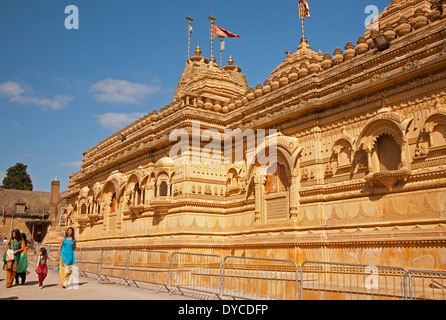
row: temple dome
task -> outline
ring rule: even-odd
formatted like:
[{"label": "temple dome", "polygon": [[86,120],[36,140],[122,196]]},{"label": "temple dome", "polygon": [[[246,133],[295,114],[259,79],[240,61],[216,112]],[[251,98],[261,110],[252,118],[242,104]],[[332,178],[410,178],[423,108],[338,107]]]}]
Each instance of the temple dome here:
[{"label": "temple dome", "polygon": [[201,51],[198,45],[193,57],[189,58],[186,65],[179,82],[175,93],[174,100],[179,99],[186,95],[190,94],[224,102],[228,102],[239,95],[243,95],[249,88],[245,75],[241,73],[241,69],[235,65],[232,57],[228,60],[228,65],[220,69],[213,58],[209,60],[201,56]]},{"label": "temple dome", "polygon": [[166,156],[158,160],[155,165],[155,168],[163,168],[165,169],[174,167],[174,162],[171,158]]},{"label": "temple dome", "polygon": [[296,68],[298,71],[304,61],[308,65],[310,65],[312,61],[316,61],[318,63],[322,62],[323,58],[322,52],[317,52],[313,51],[307,41],[305,40],[306,39],[302,40],[300,45],[295,53],[286,52],[288,57],[276,68],[270,73],[272,74],[271,79],[275,76],[280,77],[284,73],[289,73],[292,68]]}]

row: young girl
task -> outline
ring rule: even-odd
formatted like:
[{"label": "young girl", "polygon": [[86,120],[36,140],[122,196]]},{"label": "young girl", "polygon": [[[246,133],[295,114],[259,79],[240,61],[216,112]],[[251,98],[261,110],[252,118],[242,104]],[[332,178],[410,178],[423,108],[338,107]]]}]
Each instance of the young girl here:
[{"label": "young girl", "polygon": [[39,288],[42,289],[43,289],[43,282],[47,275],[48,271],[47,265],[47,261],[48,257],[47,252],[45,248],[40,248],[40,252],[38,268],[37,266],[36,271],[37,275],[38,273],[39,283]]}]

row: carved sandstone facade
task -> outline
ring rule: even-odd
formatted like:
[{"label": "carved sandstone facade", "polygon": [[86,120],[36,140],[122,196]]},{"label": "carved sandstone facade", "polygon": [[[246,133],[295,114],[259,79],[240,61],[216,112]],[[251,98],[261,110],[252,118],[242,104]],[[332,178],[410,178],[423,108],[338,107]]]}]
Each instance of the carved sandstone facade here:
[{"label": "carved sandstone facade", "polygon": [[[367,30],[355,45],[349,42],[344,51],[338,48],[333,55],[313,51],[306,40],[278,66],[264,83],[250,88],[244,76],[232,60],[223,68],[201,56],[199,48],[188,61],[171,104],[142,118],[85,152],[82,170],[71,176],[69,190],[63,194],[68,204],[64,214],[70,224],[76,227],[80,246],[125,247],[240,255],[294,260],[299,264],[306,260],[389,265],[427,269],[445,269],[446,262],[446,1],[395,0],[381,13],[379,30]],[[258,164],[250,165],[245,161],[222,164],[189,163],[177,164],[167,156],[175,143],[168,139],[173,129],[185,129],[191,136],[194,122],[199,122],[201,131],[211,128],[223,133],[225,129],[240,130],[276,129],[278,154],[275,174],[265,175]],[[372,39],[383,32],[391,42],[390,48],[378,52]],[[55,227],[49,242],[56,240],[57,231]],[[202,142],[198,149],[190,152],[199,152],[208,143]],[[123,134],[128,138],[122,143],[117,134]]]}]

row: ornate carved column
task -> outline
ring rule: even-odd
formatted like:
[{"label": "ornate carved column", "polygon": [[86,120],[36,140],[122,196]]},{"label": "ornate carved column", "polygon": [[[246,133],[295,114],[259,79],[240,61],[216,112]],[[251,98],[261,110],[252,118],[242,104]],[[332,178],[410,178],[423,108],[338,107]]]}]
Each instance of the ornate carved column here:
[{"label": "ornate carved column", "polygon": [[265,177],[261,175],[257,174],[256,174],[254,178],[255,194],[255,223],[261,223],[262,221],[263,202],[264,198],[264,192],[263,187],[266,181]]},{"label": "ornate carved column", "polygon": [[402,141],[401,148],[401,168],[404,169],[408,169],[408,163],[409,163],[408,159],[409,159],[407,147],[408,144],[406,139]]},{"label": "ornate carved column", "polygon": [[297,176],[293,176],[291,179],[290,194],[290,219],[295,220],[299,219],[298,218],[298,214],[299,196],[299,188],[300,184],[299,180]]},{"label": "ornate carved column", "polygon": [[424,131],[429,134],[429,146],[430,148],[433,144],[433,135],[432,135],[434,131],[435,127],[435,123],[431,122],[430,122],[426,124],[424,128]]}]

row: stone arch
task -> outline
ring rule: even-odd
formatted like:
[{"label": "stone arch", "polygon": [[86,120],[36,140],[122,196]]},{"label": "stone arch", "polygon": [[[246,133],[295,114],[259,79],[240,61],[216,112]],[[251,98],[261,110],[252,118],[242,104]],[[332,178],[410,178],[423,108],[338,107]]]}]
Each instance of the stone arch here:
[{"label": "stone arch", "polygon": [[88,194],[87,197],[87,214],[89,215],[94,214],[96,205],[96,198],[95,193],[93,189],[91,189]]},{"label": "stone arch", "polygon": [[[111,211],[117,209],[117,204],[118,196],[120,193],[121,189],[117,181],[115,180],[110,180],[105,183],[105,184],[102,191],[100,199],[101,203],[101,209],[104,213],[104,215],[115,212],[116,211]],[[112,205],[116,205],[116,207],[112,207]]]},{"label": "stone arch", "polygon": [[425,122],[423,126],[423,131],[429,134],[429,147],[432,148],[446,146],[446,113],[435,113],[430,116]]},{"label": "stone arch", "polygon": [[165,171],[161,171],[156,174],[155,183],[155,197],[169,197],[170,195],[170,187],[172,182],[171,179],[171,174]]},{"label": "stone arch", "polygon": [[376,139],[373,150],[373,157],[376,157],[377,163],[372,163],[375,167],[377,172],[392,171],[401,169],[401,145],[396,142],[393,136],[386,133],[383,133]]},{"label": "stone arch", "polygon": [[125,190],[125,201],[126,201],[128,205],[140,205],[143,200],[143,196],[142,185],[141,183],[143,178],[140,174],[135,173],[131,175],[130,175],[127,182]]},{"label": "stone arch", "polygon": [[[406,132],[413,119],[409,119],[403,120],[399,115],[392,113],[386,113],[378,116],[368,123],[357,139],[355,145],[355,161],[359,167],[367,167],[370,173],[374,173],[379,172],[385,168],[380,161],[380,158],[388,164],[392,159],[384,160],[384,152],[379,153],[379,149],[382,149],[386,143],[391,147],[394,153],[396,152],[399,154],[394,156],[393,162],[400,162],[399,169],[407,169],[408,150],[406,136]],[[367,158],[366,163],[358,163],[358,157],[361,153],[361,158]],[[393,164],[391,167],[394,168]]]},{"label": "stone arch", "polygon": [[231,167],[228,171],[226,175],[227,178],[226,183],[226,193],[227,195],[239,193],[241,189],[240,184],[240,176],[241,168],[233,167]]},{"label": "stone arch", "polygon": [[367,149],[372,150],[379,136],[386,134],[392,136],[398,144],[402,145],[405,138],[405,134],[401,125],[393,119],[381,119],[370,122],[363,130],[356,141],[355,151],[363,149],[362,145],[366,145]]},{"label": "stone arch", "polygon": [[336,162],[337,166],[340,167],[344,166],[351,165],[353,160],[353,146],[350,140],[349,140],[345,138],[341,138],[336,141],[333,146],[332,151],[332,157]]}]

